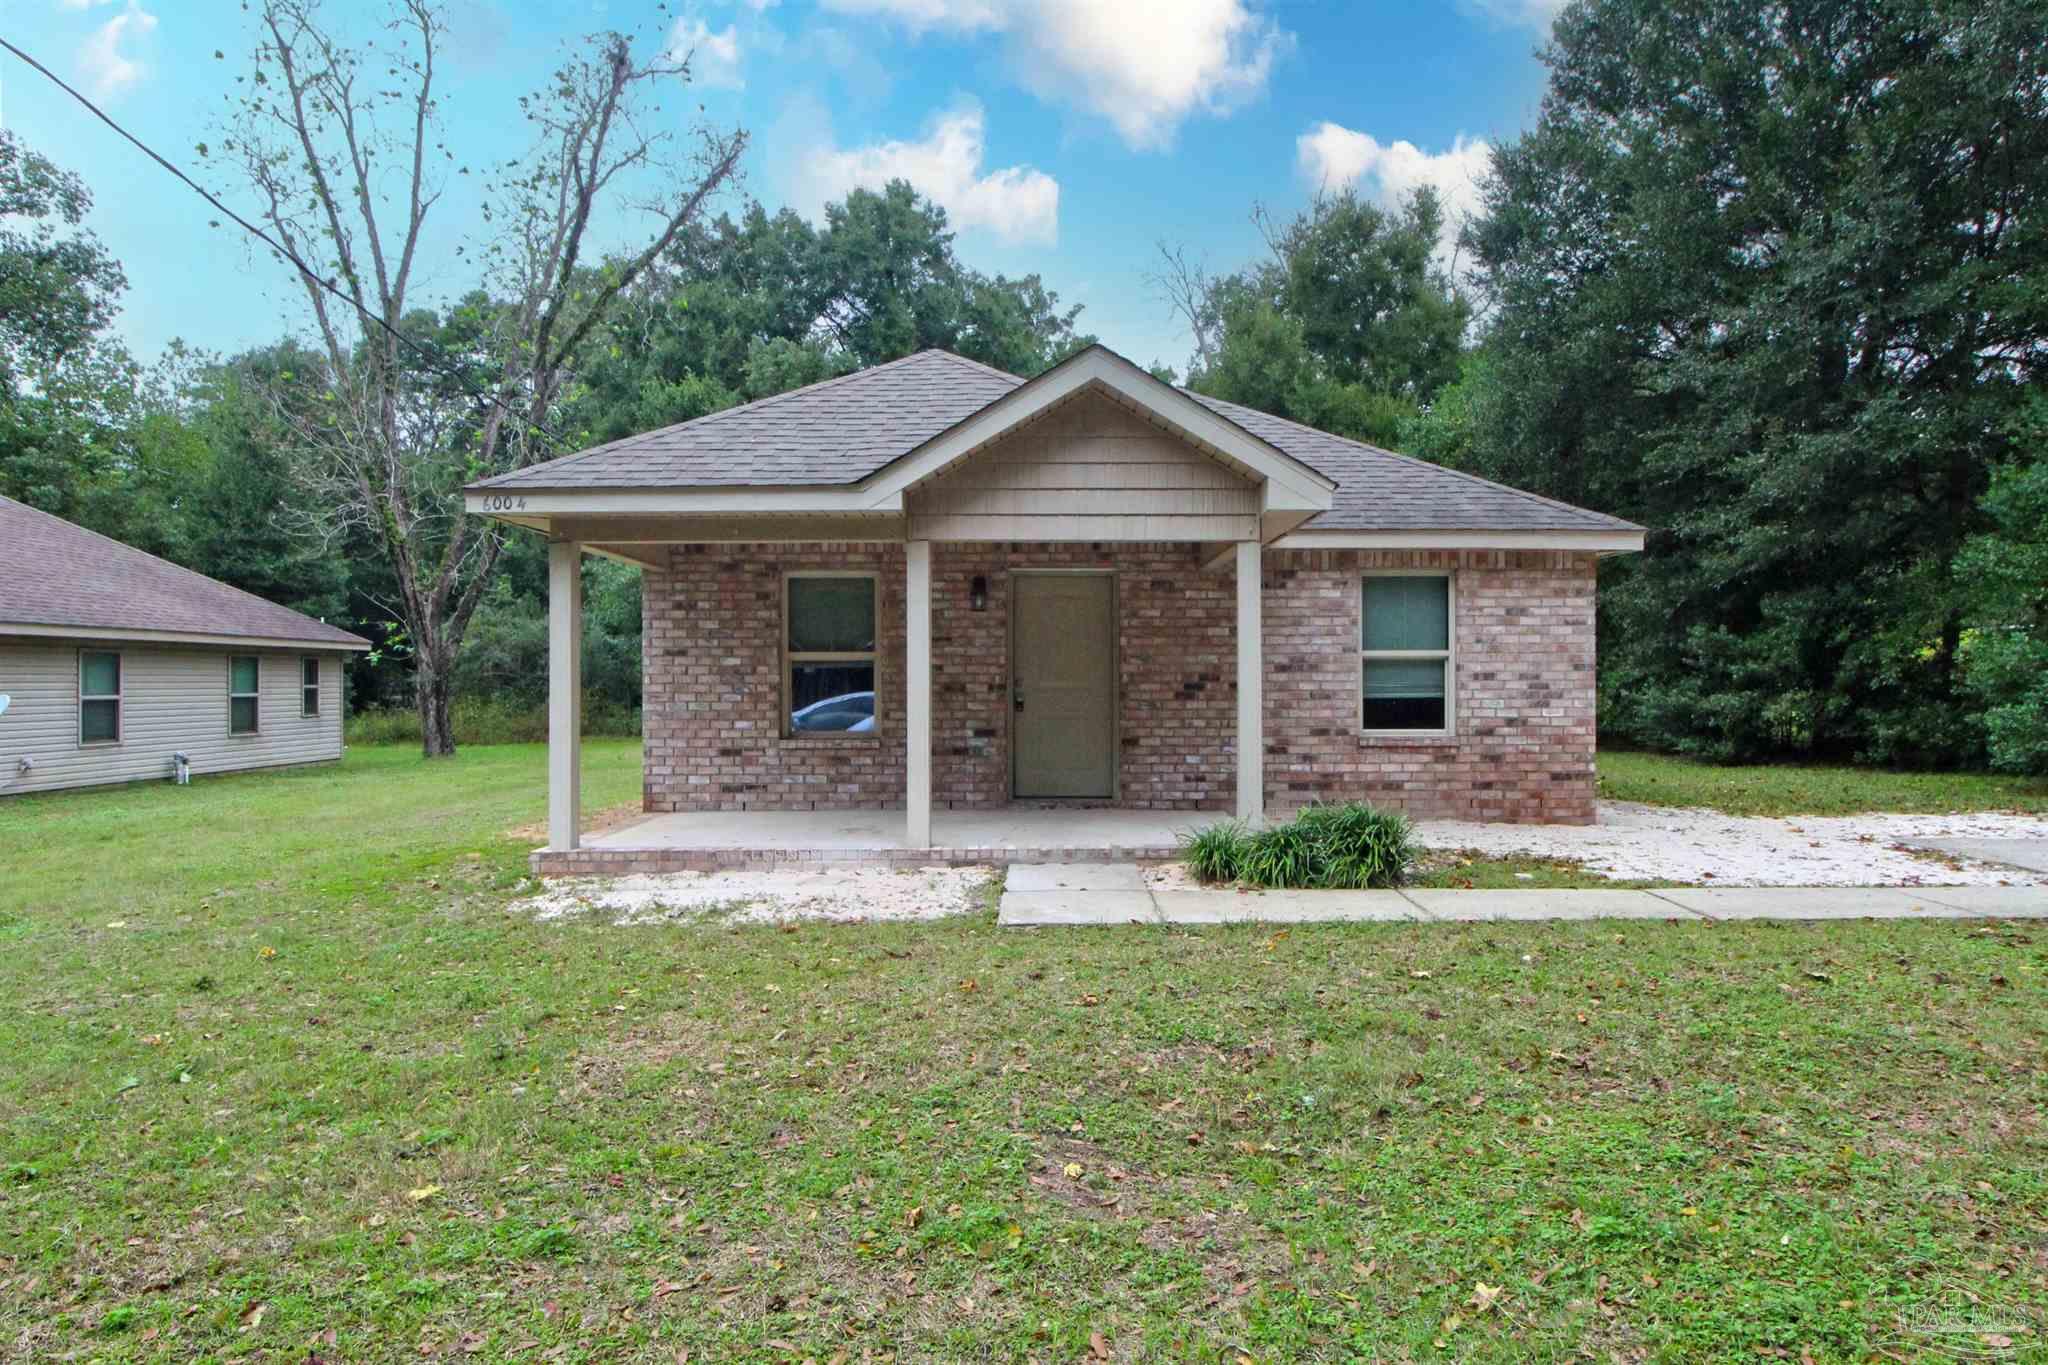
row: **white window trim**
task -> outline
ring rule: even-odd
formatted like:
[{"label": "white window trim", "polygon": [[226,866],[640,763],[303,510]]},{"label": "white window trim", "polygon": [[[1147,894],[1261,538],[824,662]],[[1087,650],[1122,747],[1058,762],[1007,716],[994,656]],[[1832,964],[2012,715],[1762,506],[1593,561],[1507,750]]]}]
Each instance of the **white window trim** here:
[{"label": "white window trim", "polygon": [[[125,687],[126,677],[125,658],[122,651],[80,648],[76,654],[74,680],[76,705],[77,743],[80,748],[114,747],[122,744],[125,731]],[[116,658],[117,676],[117,690],[112,694],[85,694],[84,689],[84,658],[88,655],[108,654]],[[115,702],[115,733],[112,739],[87,740],[83,733],[84,704],[88,701],[108,701]]]},{"label": "white window trim", "polygon": [[[1455,570],[1423,569],[1380,569],[1361,571],[1356,584],[1355,674],[1354,722],[1362,738],[1381,740],[1454,737],[1456,733],[1458,694],[1457,660],[1458,576]],[[1363,649],[1363,630],[1365,618],[1365,580],[1375,578],[1440,578],[1446,580],[1447,648],[1443,650],[1368,650]],[[1445,666],[1445,722],[1442,728],[1375,729],[1363,727],[1364,665],[1368,660],[1440,660]]]},{"label": "white window trim", "polygon": [[[783,575],[779,643],[781,682],[780,737],[804,742],[841,743],[873,743],[879,741],[883,718],[881,676],[879,661],[883,623],[879,570],[852,570],[786,570]],[[870,582],[875,618],[876,648],[870,651],[794,651],[789,648],[790,624],[790,583],[799,579],[864,579]],[[791,729],[794,666],[803,664],[858,663],[868,662],[875,672],[875,725],[869,733],[822,731],[798,732]]]},{"label": "white window trim", "polygon": [[[227,716],[227,731],[230,738],[239,739],[253,738],[261,735],[261,656],[253,654],[226,655],[228,699]],[[257,672],[256,691],[249,693],[239,693],[234,690],[234,667],[237,659],[249,659],[255,663]],[[244,698],[250,699],[255,703],[256,725],[247,731],[237,731],[234,727],[234,701]]]},{"label": "white window trim", "polygon": [[[319,656],[308,655],[300,657],[301,718],[318,718],[320,714],[321,670]],[[313,668],[313,682],[309,685],[305,680],[308,665]],[[307,709],[306,699],[309,692],[313,699],[312,709]]]}]

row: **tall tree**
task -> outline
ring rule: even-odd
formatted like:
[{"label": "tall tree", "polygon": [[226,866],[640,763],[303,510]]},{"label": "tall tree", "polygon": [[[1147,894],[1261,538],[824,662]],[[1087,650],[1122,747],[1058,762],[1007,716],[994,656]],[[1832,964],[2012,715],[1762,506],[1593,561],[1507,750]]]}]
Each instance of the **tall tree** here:
[{"label": "tall tree", "polygon": [[582,437],[600,441],[661,426],[937,346],[1028,377],[1091,341],[1075,329],[1080,307],[1066,306],[1035,276],[986,275],[959,261],[944,210],[899,180],[879,191],[855,190],[842,202],[828,205],[820,228],[786,208],[771,215],[760,204],[684,232],[660,269],[651,271],[611,320],[606,345],[583,374],[574,423]]},{"label": "tall tree", "polygon": [[129,454],[124,436],[138,378],[134,364],[110,332],[126,282],[119,263],[81,223],[92,201],[83,180],[25,146],[16,133],[0,128],[0,493],[67,518],[89,520],[94,490],[117,477]]},{"label": "tall tree", "polygon": [[[295,258],[324,363],[329,406],[297,427],[300,476],[324,510],[318,528],[330,537],[362,533],[388,564],[414,665],[415,697],[427,756],[454,752],[449,713],[456,655],[500,553],[500,534],[461,510],[462,483],[567,450],[548,439],[561,397],[592,335],[732,177],[747,136],[700,128],[692,155],[673,157],[664,134],[645,131],[659,87],[687,76],[686,61],[637,58],[625,35],[603,34],[566,62],[545,89],[519,103],[536,139],[529,157],[495,170],[502,192],[489,209],[494,235],[482,250],[483,294],[424,324],[411,316],[420,246],[441,200],[453,154],[442,144],[437,62],[446,27],[439,0],[399,0],[379,43],[352,47],[315,0],[259,0],[253,68],[223,153],[254,197],[267,227]],[[641,246],[601,262],[587,261],[593,221],[624,206],[628,193],[652,197]]]},{"label": "tall tree", "polygon": [[1625,736],[1717,757],[1796,751],[1914,763],[1976,756],[1982,735],[1956,684],[1967,595],[1954,570],[1957,548],[1986,522],[1979,506],[1993,465],[2013,455],[2007,419],[2028,388],[2048,376],[2048,176],[2048,11],[2039,0],[1579,0],[1561,14],[1544,57],[1551,79],[1537,126],[1499,151],[1470,240],[1493,305],[1488,383],[1472,393],[1470,459],[1479,471],[1651,525],[1650,553],[1609,577],[1601,620],[1604,721]]},{"label": "tall tree", "polygon": [[1271,258],[1230,275],[1211,279],[1180,251],[1162,246],[1163,268],[1154,280],[1196,336],[1188,384],[1199,391],[1361,439],[1391,443],[1401,423],[1456,375],[1470,304],[1434,256],[1445,224],[1441,201],[1433,190],[1423,186],[1392,212],[1346,191],[1320,198],[1285,225],[1256,212]]}]

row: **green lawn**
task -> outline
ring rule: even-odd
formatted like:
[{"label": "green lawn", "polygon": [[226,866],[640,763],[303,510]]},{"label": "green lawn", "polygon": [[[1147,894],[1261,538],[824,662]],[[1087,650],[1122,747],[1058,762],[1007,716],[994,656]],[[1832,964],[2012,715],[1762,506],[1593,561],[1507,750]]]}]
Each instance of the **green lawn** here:
[{"label": "green lawn", "polygon": [[[506,831],[541,817],[543,752],[506,746],[427,766],[406,750],[354,750],[340,768],[0,802],[0,1359],[487,1360],[1344,1359],[1928,1359],[1953,1325],[2039,1351],[2048,1290],[2047,951],[2030,928],[1958,923],[1429,925],[998,932],[986,908],[930,925],[620,928],[511,916],[526,847]],[[593,741],[586,750],[592,807],[633,798],[636,745]]]},{"label": "green lawn", "polygon": [[1604,799],[1683,807],[1704,806],[1739,815],[1847,815],[1867,812],[2048,811],[2048,781],[1985,773],[1903,772],[1845,766],[1778,764],[1720,766],[1666,755],[1603,749],[1598,756],[1599,794]]}]

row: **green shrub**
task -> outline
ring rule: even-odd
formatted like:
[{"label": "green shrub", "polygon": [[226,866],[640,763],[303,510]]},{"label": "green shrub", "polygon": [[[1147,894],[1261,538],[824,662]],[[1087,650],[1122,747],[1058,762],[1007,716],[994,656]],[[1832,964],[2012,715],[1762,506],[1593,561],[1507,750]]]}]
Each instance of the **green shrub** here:
[{"label": "green shrub", "polygon": [[1280,888],[1303,888],[1319,885],[1318,849],[1313,830],[1298,819],[1254,833],[1242,865],[1242,880],[1253,886]]},{"label": "green shrub", "polygon": [[1312,885],[1348,889],[1399,885],[1416,855],[1411,823],[1400,813],[1378,810],[1360,801],[1336,805],[1312,805],[1298,815],[1295,824],[1309,828],[1316,853],[1316,879]]},{"label": "green shrub", "polygon": [[[451,704],[451,720],[457,746],[509,743],[538,743],[547,741],[546,705],[534,705],[496,697],[459,697]],[[352,745],[420,743],[421,733],[417,712],[410,708],[392,707],[366,710],[347,719],[346,742]],[[586,736],[630,737],[640,735],[640,711],[586,695],[583,731]]]},{"label": "green shrub", "polygon": [[1302,810],[1293,820],[1253,833],[1234,821],[1221,822],[1190,833],[1182,842],[1183,855],[1196,878],[1206,883],[1240,881],[1255,887],[1361,889],[1399,885],[1417,854],[1410,822],[1398,813],[1378,810],[1361,801],[1335,805],[1313,805]]},{"label": "green shrub", "polygon": [[1225,821],[1202,828],[1182,837],[1182,853],[1193,875],[1203,883],[1225,883],[1238,881],[1242,874],[1243,862],[1252,838],[1238,821]]}]

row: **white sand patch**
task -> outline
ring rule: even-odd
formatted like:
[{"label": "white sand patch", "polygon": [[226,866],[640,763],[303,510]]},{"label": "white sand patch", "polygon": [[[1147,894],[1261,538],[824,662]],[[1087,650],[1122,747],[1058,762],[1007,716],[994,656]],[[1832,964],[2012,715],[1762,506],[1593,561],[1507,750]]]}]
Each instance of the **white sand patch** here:
[{"label": "white sand patch", "polygon": [[1592,872],[1618,879],[1658,879],[1706,885],[1822,886],[2042,885],[2048,879],[2016,868],[1904,848],[1901,839],[1962,838],[2048,839],[2048,818],[1994,813],[1931,815],[1870,814],[1842,817],[1737,817],[1713,810],[1602,802],[1592,826],[1514,825],[1441,820],[1417,822],[1417,839],[1431,849],[1469,849],[1494,857],[1517,854],[1577,860]]},{"label": "white sand patch", "polygon": [[820,869],[782,868],[759,870],[550,879],[540,894],[514,903],[509,909],[549,920],[590,912],[608,915],[619,925],[694,921],[728,924],[816,920],[844,922],[929,920],[981,908],[981,892],[995,873],[987,866],[898,869],[876,866],[836,865]]}]

